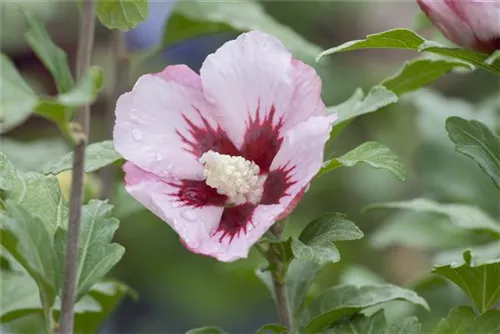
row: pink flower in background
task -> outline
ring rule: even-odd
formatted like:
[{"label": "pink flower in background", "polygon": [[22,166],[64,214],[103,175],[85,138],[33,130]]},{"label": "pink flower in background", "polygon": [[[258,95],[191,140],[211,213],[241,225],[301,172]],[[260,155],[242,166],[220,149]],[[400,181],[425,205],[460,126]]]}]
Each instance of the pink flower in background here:
[{"label": "pink flower in background", "polygon": [[417,0],[420,7],[426,14],[436,27],[450,40],[459,45],[479,52],[490,53],[500,48],[500,0],[479,1],[477,0]]},{"label": "pink flower in background", "polygon": [[200,76],[184,65],[167,66],[161,73],[143,75],[138,81],[132,91],[121,96],[117,102],[114,135],[115,148],[127,161],[124,166],[126,188],[129,193],[173,228],[179,235],[183,244],[193,252],[212,256],[221,261],[230,261],[247,257],[250,247],[278,220],[290,213],[303,195],[304,190],[321,166],[323,159],[323,149],[336,116],[326,116],[325,107],[320,97],[321,80],[312,68],[293,58],[278,40],[261,32],[253,31],[239,36],[236,40],[228,42],[205,60],[200,71]]}]

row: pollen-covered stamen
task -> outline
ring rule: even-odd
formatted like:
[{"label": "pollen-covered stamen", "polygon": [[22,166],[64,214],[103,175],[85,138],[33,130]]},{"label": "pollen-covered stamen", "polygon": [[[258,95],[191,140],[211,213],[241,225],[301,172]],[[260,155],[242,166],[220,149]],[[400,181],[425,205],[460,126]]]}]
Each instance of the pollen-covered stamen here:
[{"label": "pollen-covered stamen", "polygon": [[202,155],[199,160],[204,166],[204,175],[206,178],[206,184],[211,187],[216,189],[219,194],[227,196],[230,204],[238,205],[246,202],[257,203],[262,198],[263,184],[263,178],[259,175],[260,169],[255,163],[240,156],[232,156],[218,153],[210,150]]}]

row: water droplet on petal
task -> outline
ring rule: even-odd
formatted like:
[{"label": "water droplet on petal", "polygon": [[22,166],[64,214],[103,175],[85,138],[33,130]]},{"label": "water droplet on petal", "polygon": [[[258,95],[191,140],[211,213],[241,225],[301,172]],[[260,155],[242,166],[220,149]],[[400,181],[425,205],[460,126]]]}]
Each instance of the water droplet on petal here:
[{"label": "water droplet on petal", "polygon": [[156,151],[155,156],[156,160],[159,162],[163,160],[163,157],[161,153],[157,152]]},{"label": "water droplet on petal", "polygon": [[247,226],[247,231],[252,231],[254,228],[254,226],[250,224]]},{"label": "water droplet on petal", "polygon": [[138,118],[137,113],[137,109],[132,108],[129,113],[129,116],[131,120],[137,120]]},{"label": "water droplet on petal", "polygon": [[132,132],[132,137],[133,135],[134,140],[139,141],[142,139],[142,134],[138,129],[134,129]]},{"label": "water droplet on petal", "polygon": [[181,206],[181,203],[180,203],[176,201],[172,203],[172,207],[177,208]]},{"label": "water droplet on petal", "polygon": [[189,221],[193,222],[197,220],[198,216],[193,210],[188,209],[188,210],[183,211],[181,215],[182,215],[183,218]]}]

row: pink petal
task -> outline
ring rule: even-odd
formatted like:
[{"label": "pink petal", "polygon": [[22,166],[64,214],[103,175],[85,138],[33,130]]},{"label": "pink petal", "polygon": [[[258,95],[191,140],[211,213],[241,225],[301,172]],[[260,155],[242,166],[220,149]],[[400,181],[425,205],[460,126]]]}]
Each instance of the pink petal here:
[{"label": "pink petal", "polygon": [[[228,262],[247,257],[251,247],[269,228],[276,221],[276,217],[284,210],[280,205],[250,206],[246,205],[230,208],[224,208],[213,198],[205,198],[205,200],[213,201],[201,206],[194,205],[184,205],[190,202],[180,200],[183,196],[176,196],[180,188],[173,185],[178,181],[172,178],[161,178],[138,167],[128,161],[124,166],[126,186],[126,190],[136,199],[156,215],[171,226],[180,237],[182,244],[193,252],[214,257],[220,261]],[[199,193],[203,194],[203,188],[199,188]],[[190,191],[189,187],[184,189]],[[199,198],[198,194],[194,199]]]},{"label": "pink petal", "polygon": [[[235,234],[231,237],[224,235],[221,230],[213,236],[211,240],[204,243],[196,250],[201,253],[206,254],[211,253],[210,255],[215,257],[220,261],[227,262],[234,261],[238,259],[247,258],[251,248],[277,220],[278,215],[283,211],[282,205],[257,205],[254,209],[246,222],[239,220],[241,213],[237,210],[225,209],[225,213],[229,218],[235,218],[235,223],[242,225],[245,224],[245,231]],[[219,251],[215,253],[213,251],[213,242]]]},{"label": "pink petal", "polygon": [[474,1],[458,1],[454,3],[454,7],[457,12],[468,24],[471,28],[476,38],[476,43],[473,47],[479,51],[488,52],[488,53],[500,48],[500,1]]},{"label": "pink petal", "polygon": [[126,190],[136,199],[147,208],[160,218],[169,224],[173,228],[188,247],[197,248],[203,240],[210,239],[211,231],[215,229],[218,225],[224,208],[215,205],[197,207],[182,205],[171,195],[177,192],[178,188],[170,184],[176,180],[169,178],[160,178],[156,175],[146,171],[129,162],[124,165],[126,185]]},{"label": "pink petal", "polygon": [[264,188],[263,200],[268,204],[279,204],[285,209],[283,213],[279,218],[282,218],[289,213],[297,204],[305,189],[322,166],[324,151],[324,146],[329,137],[331,129],[331,124],[337,119],[336,115],[313,117],[308,120],[297,125],[286,133],[282,147],[276,156],[271,166],[271,173],[276,173],[282,177],[284,181],[275,182],[272,187]]},{"label": "pink petal", "polygon": [[[281,123],[279,134],[312,116],[318,116],[324,114],[324,106],[320,99],[321,81],[313,69],[302,63],[293,59],[291,55],[279,41],[273,37],[258,31],[252,31],[241,35],[235,40],[226,43],[213,54],[207,57],[200,71],[201,78],[206,99],[214,105],[214,116],[223,129],[227,131],[229,137],[238,148],[244,146],[244,139],[250,125],[267,120],[273,129]],[[267,142],[271,143],[280,139],[276,134],[272,133],[268,137]],[[269,115],[273,109],[276,115],[270,119]],[[266,142],[262,138],[261,143]]]},{"label": "pink petal", "polygon": [[471,29],[465,21],[459,17],[457,13],[447,4],[447,0],[417,0],[420,7],[426,14],[436,27],[450,40],[461,46],[470,46],[474,44],[475,38]]},{"label": "pink petal", "polygon": [[121,96],[117,102],[116,111],[116,120],[114,132],[114,142],[115,148],[127,160],[145,170],[159,175],[193,179],[203,179],[203,167],[198,161],[199,156],[209,149],[234,153],[238,151],[217,124],[210,116],[211,108],[204,98],[199,77],[185,65],[177,65],[168,67],[162,72],[155,75],[148,74],[141,77],[135,85],[132,91]]}]

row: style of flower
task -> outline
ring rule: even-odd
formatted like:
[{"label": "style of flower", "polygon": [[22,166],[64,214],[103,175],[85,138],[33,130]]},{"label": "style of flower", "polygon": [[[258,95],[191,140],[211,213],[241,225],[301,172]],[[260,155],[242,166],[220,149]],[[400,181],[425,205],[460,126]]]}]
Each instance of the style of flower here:
[{"label": "style of flower", "polygon": [[500,49],[500,0],[416,0],[420,7],[426,14],[436,27],[450,40],[459,45],[469,49],[485,53],[491,53],[496,50]]},{"label": "style of flower", "polygon": [[124,166],[126,189],[131,195],[172,227],[179,235],[182,243],[191,251],[214,257],[221,261],[231,261],[247,257],[250,247],[277,221],[289,214],[297,204],[311,180],[322,166],[324,146],[336,116],[326,114],[326,109],[321,99],[321,81],[314,69],[295,59],[276,38],[258,31],[241,34],[236,40],[226,43],[206,59],[198,75],[184,65],[167,66],[161,73],[143,75],[139,78],[132,91],[122,95],[117,102],[114,135],[115,148],[127,161]]}]

